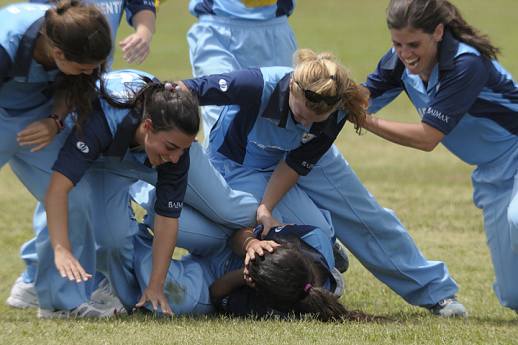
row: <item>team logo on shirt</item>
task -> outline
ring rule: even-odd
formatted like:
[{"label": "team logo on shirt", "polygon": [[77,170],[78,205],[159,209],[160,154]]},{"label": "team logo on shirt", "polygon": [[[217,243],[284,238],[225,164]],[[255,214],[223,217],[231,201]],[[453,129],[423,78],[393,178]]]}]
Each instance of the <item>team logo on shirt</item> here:
[{"label": "team logo on shirt", "polygon": [[310,141],[316,137],[316,135],[308,132],[307,132],[302,135],[301,142],[304,144]]},{"label": "team logo on shirt", "polygon": [[418,111],[421,116],[421,118],[425,116],[426,115],[431,116],[445,123],[449,123],[450,117],[431,107],[425,107],[421,108],[418,108]]},{"label": "team logo on shirt", "polygon": [[278,233],[282,231],[285,227],[287,225],[281,225],[283,226],[278,226],[273,229],[274,231],[274,232]]},{"label": "team logo on shirt", "polygon": [[221,78],[218,82],[220,89],[222,92],[226,92],[228,89],[228,85],[226,80],[222,79]]},{"label": "team logo on shirt", "polygon": [[168,204],[168,208],[175,209],[181,209],[183,206],[183,202],[178,201],[174,202],[173,201],[169,201]]},{"label": "team logo on shirt", "polygon": [[86,154],[89,153],[89,147],[86,145],[87,144],[81,141],[78,141],[76,144],[77,149],[81,151],[81,152]]}]

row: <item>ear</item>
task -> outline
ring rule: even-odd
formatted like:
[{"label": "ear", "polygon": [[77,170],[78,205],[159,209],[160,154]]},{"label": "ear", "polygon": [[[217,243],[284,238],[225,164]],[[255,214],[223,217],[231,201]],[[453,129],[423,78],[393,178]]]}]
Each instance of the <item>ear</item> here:
[{"label": "ear", "polygon": [[152,131],[153,129],[153,124],[151,119],[147,118],[146,118],[143,123],[143,128],[147,131],[145,132],[149,131]]},{"label": "ear", "polygon": [[438,42],[442,41],[442,40],[444,33],[444,25],[443,23],[439,23],[434,30],[433,34],[432,34],[435,41]]},{"label": "ear", "polygon": [[56,47],[52,47],[51,49],[54,60],[58,60],[61,61],[66,60],[64,53],[62,50]]}]

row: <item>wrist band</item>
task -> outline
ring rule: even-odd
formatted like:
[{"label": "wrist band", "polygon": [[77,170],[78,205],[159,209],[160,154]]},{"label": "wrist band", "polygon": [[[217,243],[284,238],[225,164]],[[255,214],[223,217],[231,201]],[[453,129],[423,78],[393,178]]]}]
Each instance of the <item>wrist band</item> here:
[{"label": "wrist band", "polygon": [[57,127],[58,133],[62,131],[64,127],[64,123],[63,122],[57,114],[51,114],[47,117],[53,119]]}]

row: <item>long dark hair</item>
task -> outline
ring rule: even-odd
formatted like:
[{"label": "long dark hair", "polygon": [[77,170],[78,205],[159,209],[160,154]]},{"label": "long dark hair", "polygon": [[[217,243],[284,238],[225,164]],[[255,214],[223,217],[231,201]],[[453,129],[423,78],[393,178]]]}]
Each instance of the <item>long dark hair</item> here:
[{"label": "long dark hair", "polygon": [[491,42],[487,35],[480,33],[477,29],[470,25],[465,21],[457,7],[447,0],[391,0],[387,9],[387,24],[389,29],[402,29],[408,27],[416,29],[420,29],[429,34],[433,33],[437,26],[442,23],[453,35],[457,39],[476,48],[484,57],[495,60],[500,52],[499,48],[495,47]]},{"label": "long dark hair", "polygon": [[142,114],[142,119],[150,118],[153,125],[153,130],[158,131],[167,131],[173,129],[177,129],[186,134],[191,135],[196,135],[200,127],[200,121],[199,106],[197,98],[193,96],[191,92],[182,89],[172,82],[160,82],[146,77],[142,77],[141,81],[132,84],[139,87],[133,87],[129,85],[126,91],[131,95],[125,99],[121,99],[110,94],[101,81],[100,95],[112,106],[118,108],[134,108],[137,112]]},{"label": "long dark hair", "polygon": [[[76,0],[57,1],[55,6],[46,11],[42,32],[48,41],[51,47],[59,48],[64,53],[64,57],[69,61],[84,64],[98,64],[105,61],[108,57],[112,48],[110,28],[104,15],[93,5],[88,5]],[[79,116],[78,120],[79,124],[93,110],[91,105],[97,94],[96,83],[104,69],[104,62],[90,75],[69,75],[61,74],[57,79],[55,85],[56,94],[64,98],[68,107],[75,110]]]},{"label": "long dark hair", "polygon": [[273,309],[285,312],[293,312],[297,314],[311,314],[321,321],[356,320],[373,320],[373,318],[360,312],[348,311],[340,302],[338,298],[322,286],[323,283],[319,274],[317,264],[302,252],[300,239],[292,238],[288,241],[278,241],[281,245],[273,253],[265,252],[264,256],[256,258],[249,265],[249,274],[255,284],[256,291]]}]

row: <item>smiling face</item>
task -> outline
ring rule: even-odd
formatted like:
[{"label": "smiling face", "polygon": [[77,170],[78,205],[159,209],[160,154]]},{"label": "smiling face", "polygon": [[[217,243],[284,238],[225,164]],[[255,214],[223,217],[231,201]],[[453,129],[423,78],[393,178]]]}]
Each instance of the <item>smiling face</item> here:
[{"label": "smiling face", "polygon": [[435,64],[437,63],[438,55],[438,44],[442,39],[444,31],[444,26],[440,23],[436,28],[433,33],[429,34],[420,29],[415,29],[410,27],[406,27],[401,29],[391,29],[390,31],[393,44],[397,54],[400,59],[411,74],[419,75],[424,81],[428,80]]},{"label": "smiling face", "polygon": [[145,136],[144,137],[144,147],[149,160],[154,167],[168,162],[177,163],[186,150],[190,147],[195,138],[195,135],[189,135],[177,129],[156,131],[153,129],[151,120],[146,119],[144,123]]},{"label": "smiling face", "polygon": [[335,111],[335,109],[323,114],[318,114],[314,111],[310,109],[306,106],[306,99],[302,92],[299,88],[295,87],[295,85],[292,80],[290,83],[289,106],[290,109],[296,122],[300,123],[306,128],[310,127],[312,123],[317,122],[321,122],[327,120],[331,114]]}]

